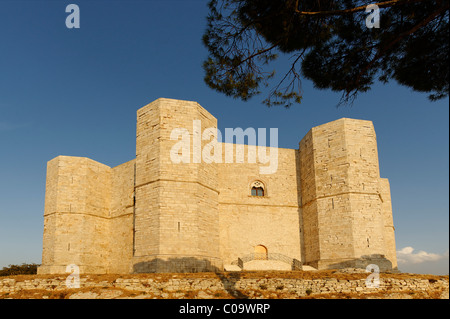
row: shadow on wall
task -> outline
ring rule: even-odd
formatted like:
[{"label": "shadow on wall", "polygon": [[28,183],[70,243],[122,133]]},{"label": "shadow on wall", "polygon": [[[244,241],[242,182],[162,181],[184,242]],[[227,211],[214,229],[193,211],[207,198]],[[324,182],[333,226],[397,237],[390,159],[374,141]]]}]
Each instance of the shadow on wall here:
[{"label": "shadow on wall", "polygon": [[151,260],[138,262],[133,265],[133,273],[184,273],[207,272],[215,272],[222,271],[222,263],[218,259],[214,260],[217,262],[212,262],[212,259],[205,258],[185,257],[179,257],[175,258],[155,258]]},{"label": "shadow on wall", "polygon": [[236,288],[236,283],[240,280],[241,276],[242,275],[238,272],[226,273],[221,272],[217,272],[216,274],[220,280],[221,280],[225,290],[231,295],[239,299],[248,299],[249,297]]},{"label": "shadow on wall", "polygon": [[227,273],[223,271],[222,264],[214,259],[215,263],[206,258],[184,257],[179,257],[177,258],[169,258],[165,259],[161,258],[156,258],[152,260],[138,262],[133,265],[133,273],[184,273],[207,272],[214,272],[221,281],[225,289],[228,293],[236,298],[242,299],[246,299],[249,297],[236,288],[236,283],[240,280],[241,276],[239,272]]},{"label": "shadow on wall", "polygon": [[373,254],[371,255],[364,255],[359,258],[355,259],[351,259],[340,262],[334,263],[329,264],[327,268],[331,269],[354,268],[366,269],[367,266],[372,264],[378,266],[380,272],[387,272],[392,271],[396,272],[399,270],[396,268],[392,269],[392,263],[390,260],[386,259],[384,255],[378,254]]}]

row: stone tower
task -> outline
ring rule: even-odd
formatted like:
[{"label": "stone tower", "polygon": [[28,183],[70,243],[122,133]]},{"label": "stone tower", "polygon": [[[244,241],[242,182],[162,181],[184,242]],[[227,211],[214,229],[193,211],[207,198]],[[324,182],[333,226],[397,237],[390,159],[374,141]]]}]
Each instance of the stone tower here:
[{"label": "stone tower", "polygon": [[[197,160],[199,152],[207,141],[202,141],[201,134],[207,128],[217,128],[217,120],[196,102],[159,99],[138,110],[136,156],[135,214],[134,267],[135,272],[164,271],[182,272],[187,271],[209,271],[222,269],[222,262],[219,256],[219,230],[217,176],[216,163],[207,164]],[[187,163],[174,163],[170,157],[171,150],[181,137],[172,133],[174,129],[184,133],[188,139],[189,154],[182,154],[187,157]]]},{"label": "stone tower", "polygon": [[108,267],[106,262],[109,258],[110,245],[109,230],[109,222],[111,190],[111,172],[109,167],[87,158],[59,156],[48,162],[44,218],[43,256],[42,265],[39,269],[39,273],[65,273],[67,265],[76,264],[81,272],[86,273],[105,273]]},{"label": "stone tower", "polygon": [[369,264],[377,264],[381,270],[396,268],[395,245],[392,239],[394,231],[390,209],[389,185],[386,180],[380,179],[378,160],[376,137],[372,122],[344,118],[311,129],[301,141],[299,149],[300,157],[300,168],[305,258],[303,262],[317,268],[364,267]]}]

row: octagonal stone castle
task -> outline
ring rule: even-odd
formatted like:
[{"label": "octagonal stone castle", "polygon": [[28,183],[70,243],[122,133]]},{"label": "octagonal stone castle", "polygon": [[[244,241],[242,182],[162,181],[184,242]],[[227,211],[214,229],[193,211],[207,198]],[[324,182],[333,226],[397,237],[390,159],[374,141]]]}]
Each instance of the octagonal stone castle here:
[{"label": "octagonal stone castle", "polygon": [[[374,263],[383,271],[397,268],[395,242],[389,183],[387,179],[380,178],[375,130],[371,121],[344,118],[312,128],[299,143],[299,149],[276,148],[278,160],[276,173],[262,175],[259,164],[248,161],[225,161],[226,152],[220,152],[224,161],[191,161],[174,162],[170,152],[179,141],[171,135],[174,129],[182,128],[192,136],[209,128],[217,128],[217,119],[195,102],[161,98],[137,110],[136,159],[112,168],[88,158],[67,156],[59,156],[49,161],[47,165],[42,264],[38,269],[39,274],[65,273],[67,265],[76,264],[81,273],[193,272],[252,269],[269,269],[292,270],[305,268],[328,269],[351,267],[362,268]],[[216,141],[216,147],[232,149],[235,160],[238,144],[221,143]],[[197,144],[193,142],[190,149],[203,148],[210,140],[201,139]],[[248,154],[250,145],[243,145],[244,154]]]}]

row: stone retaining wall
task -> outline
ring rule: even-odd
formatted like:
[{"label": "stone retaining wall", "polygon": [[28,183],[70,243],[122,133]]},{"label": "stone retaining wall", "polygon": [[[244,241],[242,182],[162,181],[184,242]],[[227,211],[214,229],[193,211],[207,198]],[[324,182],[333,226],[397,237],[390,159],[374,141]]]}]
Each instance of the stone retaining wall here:
[{"label": "stone retaining wall", "polygon": [[[433,279],[411,278],[402,279],[388,278],[380,278],[380,288],[373,288],[367,287],[365,279],[346,280],[333,278],[315,279],[267,278],[240,278],[236,276],[227,276],[218,274],[218,278],[167,278],[163,279],[153,278],[119,278],[112,280],[95,281],[85,277],[80,277],[80,289],[70,289],[73,295],[77,293],[82,298],[112,298],[121,294],[102,296],[98,293],[93,296],[79,293],[97,289],[101,291],[114,290],[131,291],[135,295],[141,295],[145,298],[214,298],[218,297],[257,298],[296,298],[321,294],[371,294],[378,293],[378,298],[383,298],[383,294],[392,296],[398,293],[412,294],[421,293],[432,298],[448,298],[449,283],[448,278]],[[61,276],[50,279],[41,278],[18,280],[11,278],[0,279],[0,297],[7,295],[13,297],[13,293],[41,290],[55,292],[67,290],[66,277]]]}]

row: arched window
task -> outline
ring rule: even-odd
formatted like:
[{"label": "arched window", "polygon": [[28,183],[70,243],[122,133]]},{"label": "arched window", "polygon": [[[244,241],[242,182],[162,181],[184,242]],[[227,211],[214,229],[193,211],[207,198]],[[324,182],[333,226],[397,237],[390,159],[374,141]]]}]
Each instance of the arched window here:
[{"label": "arched window", "polygon": [[251,195],[254,196],[264,196],[264,189],[261,187],[252,187],[251,191]]},{"label": "arched window", "polygon": [[254,181],[251,185],[251,196],[257,196],[262,197],[266,195],[265,189],[265,185],[262,182],[258,181]]}]

